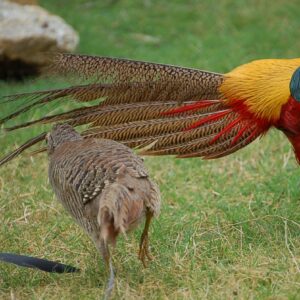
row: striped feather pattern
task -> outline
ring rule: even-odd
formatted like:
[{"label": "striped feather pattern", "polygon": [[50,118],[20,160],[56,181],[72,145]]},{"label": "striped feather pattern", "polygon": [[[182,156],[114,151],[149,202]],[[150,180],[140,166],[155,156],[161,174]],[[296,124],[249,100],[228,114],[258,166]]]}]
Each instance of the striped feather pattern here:
[{"label": "striped feather pattern", "polygon": [[[97,220],[97,215],[101,208],[107,206],[113,218],[116,231],[128,231],[134,223],[138,224],[148,207],[154,215],[158,214],[160,206],[160,196],[155,184],[150,179],[142,160],[127,147],[114,141],[102,139],[97,140],[93,139],[84,140],[80,135],[74,135],[75,131],[70,126],[62,125],[54,128],[48,137],[49,169],[49,179],[57,197],[72,216],[86,231],[96,243],[99,237],[101,227]],[[90,217],[86,214],[88,206],[92,208]],[[126,190],[125,195],[121,193]]]},{"label": "striped feather pattern", "polygon": [[[234,152],[248,144],[264,132],[266,128],[246,117],[223,100],[219,89],[224,79],[223,75],[199,70],[166,65],[120,59],[67,54],[60,54],[51,59],[50,73],[80,79],[83,83],[66,88],[9,96],[2,101],[1,105],[17,101],[21,104],[20,109],[6,116],[1,116],[0,123],[5,123],[21,114],[41,106],[47,105],[52,102],[58,105],[71,101],[88,102],[88,107],[77,108],[65,112],[52,115],[46,115],[36,120],[29,120],[25,123],[12,125],[6,128],[11,131],[17,129],[35,125],[61,122],[74,126],[89,125],[82,132],[83,138],[103,138],[116,140],[130,147],[140,147],[143,154],[152,155],[175,155],[182,157],[202,156],[209,158],[214,158]],[[7,162],[11,156],[10,154],[1,161]],[[26,143],[22,146],[22,151],[26,149]]]}]

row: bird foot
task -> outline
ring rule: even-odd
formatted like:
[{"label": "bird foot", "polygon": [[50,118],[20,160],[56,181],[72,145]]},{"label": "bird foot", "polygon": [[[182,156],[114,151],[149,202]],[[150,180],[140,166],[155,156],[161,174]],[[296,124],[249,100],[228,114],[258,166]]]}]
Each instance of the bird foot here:
[{"label": "bird foot", "polygon": [[141,239],[140,247],[138,256],[141,261],[142,262],[144,267],[147,267],[146,257],[149,261],[151,261],[153,260],[153,256],[150,254],[148,242],[148,235],[143,235]]}]

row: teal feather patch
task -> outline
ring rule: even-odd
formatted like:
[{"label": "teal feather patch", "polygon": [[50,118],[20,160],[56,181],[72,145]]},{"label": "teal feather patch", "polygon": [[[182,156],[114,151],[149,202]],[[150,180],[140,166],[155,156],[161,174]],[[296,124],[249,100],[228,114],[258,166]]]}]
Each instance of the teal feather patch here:
[{"label": "teal feather patch", "polygon": [[300,67],[296,69],[296,70],[293,74],[290,83],[290,89],[292,97],[299,102],[300,102]]}]

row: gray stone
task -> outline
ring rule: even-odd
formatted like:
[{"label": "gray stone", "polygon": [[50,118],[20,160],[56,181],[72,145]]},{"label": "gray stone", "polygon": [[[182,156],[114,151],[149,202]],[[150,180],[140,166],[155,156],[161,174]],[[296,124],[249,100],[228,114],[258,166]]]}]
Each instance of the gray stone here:
[{"label": "gray stone", "polygon": [[79,41],[78,34],[61,18],[51,14],[44,9],[38,6],[28,5],[21,5],[4,0],[0,0],[0,57],[11,60],[16,60],[21,61],[27,64],[42,65],[47,61],[47,52],[60,51],[69,52],[75,49]]}]

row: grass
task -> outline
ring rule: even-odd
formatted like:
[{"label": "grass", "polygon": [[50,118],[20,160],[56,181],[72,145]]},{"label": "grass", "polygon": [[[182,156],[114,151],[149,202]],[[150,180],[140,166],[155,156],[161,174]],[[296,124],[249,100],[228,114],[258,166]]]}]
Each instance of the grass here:
[{"label": "grass", "polygon": [[[199,159],[177,160],[171,157],[147,158],[146,163],[153,177],[160,185],[163,201],[161,216],[154,222],[151,231],[151,246],[155,259],[145,270],[137,259],[138,240],[141,230],[129,236],[128,240],[120,239],[114,258],[117,274],[114,299],[300,299],[300,238],[299,171],[287,140],[278,132],[274,131],[245,149],[229,157],[215,161],[203,161]],[[124,57],[195,67],[221,72],[225,72],[238,65],[253,59],[265,57],[298,57],[300,48],[299,29],[299,1],[237,1],[230,0],[210,1],[121,0],[110,6],[109,1],[57,0],[40,0],[41,5],[64,18],[80,33],[81,41],[78,51],[82,53]],[[60,261],[81,267],[82,273],[65,275],[49,274],[0,263],[0,299],[101,299],[105,282],[107,278],[99,255],[89,240],[66,213],[54,197],[47,180],[47,158],[42,155],[30,159],[26,155],[0,169],[0,250],[37,256]],[[39,80],[35,82],[17,83],[0,83],[0,94],[6,94],[52,87],[55,83]],[[39,128],[8,135],[1,132],[1,153],[7,152],[13,144],[19,144],[34,133],[40,132]]]}]

